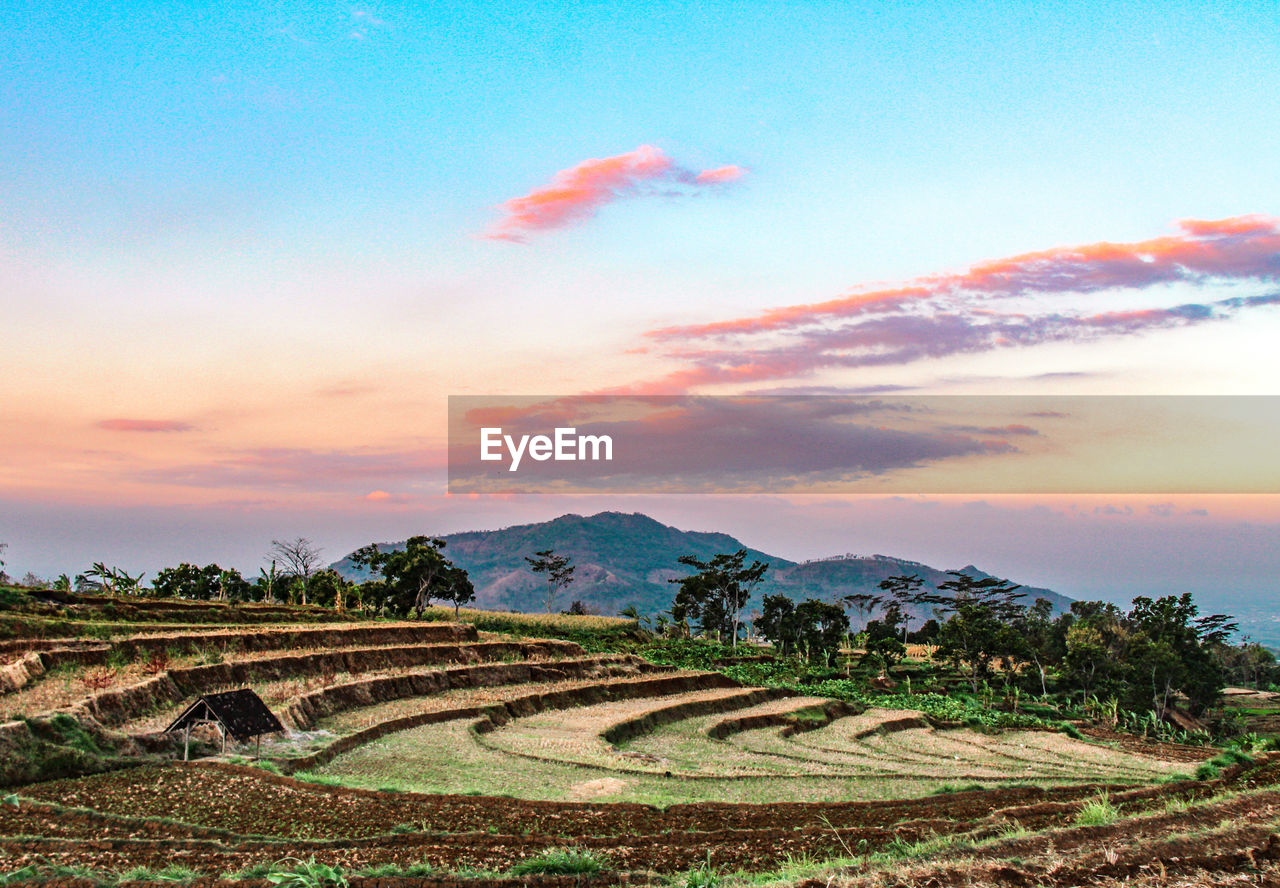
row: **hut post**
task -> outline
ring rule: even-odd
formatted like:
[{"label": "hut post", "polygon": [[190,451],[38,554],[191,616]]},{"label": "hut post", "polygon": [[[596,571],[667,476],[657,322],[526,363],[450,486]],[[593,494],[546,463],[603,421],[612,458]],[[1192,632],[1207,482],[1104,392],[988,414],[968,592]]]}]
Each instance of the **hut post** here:
[{"label": "hut post", "polygon": [[219,720],[219,726],[221,737],[221,753],[225,755],[226,747],[226,726]]},{"label": "hut post", "polygon": [[184,755],[183,760],[184,762],[189,761],[189,745],[190,725],[188,724],[184,730]]}]

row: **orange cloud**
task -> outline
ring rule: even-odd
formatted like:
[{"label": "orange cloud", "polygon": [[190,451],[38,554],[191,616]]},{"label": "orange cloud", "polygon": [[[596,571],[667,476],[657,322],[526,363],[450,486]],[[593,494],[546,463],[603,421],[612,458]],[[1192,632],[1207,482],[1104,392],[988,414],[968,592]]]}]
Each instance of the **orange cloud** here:
[{"label": "orange cloud", "polygon": [[736,165],[727,165],[702,171],[695,178],[695,182],[702,184],[725,183],[738,180],[746,174],[746,169]]},{"label": "orange cloud", "polygon": [[646,184],[657,183],[700,187],[724,183],[741,177],[746,171],[732,164],[695,174],[679,167],[659,148],[643,144],[632,151],[604,158],[591,158],[555,174],[550,182],[500,205],[502,217],[483,235],[490,239],[521,241],[528,232],[560,228],[590,217],[599,207],[623,197],[640,193]]},{"label": "orange cloud", "polygon": [[[1048,249],[975,264],[965,271],[923,277],[903,285],[861,290],[831,300],[772,309],[751,316],[650,330],[646,335],[667,344],[667,356],[685,365],[661,378],[626,387],[629,393],[678,393],[699,386],[797,378],[822,369],[898,365],[957,354],[1143,332],[1228,318],[1245,311],[1280,306],[1280,218],[1253,215],[1217,220],[1183,220],[1175,234],[1132,243],[1098,243]],[[1038,300],[1030,306],[1007,302],[1018,297],[1097,294],[1117,290],[1137,291],[1174,284],[1250,284],[1270,287],[1260,293],[1172,305],[1167,304],[1092,313]]]},{"label": "orange cloud", "polygon": [[748,317],[651,330],[647,335],[660,339],[678,339],[783,330],[822,321],[874,314],[897,313],[917,303],[939,304],[940,300],[957,299],[969,302],[1031,294],[1092,293],[1110,289],[1137,289],[1162,284],[1220,279],[1280,281],[1280,219],[1261,215],[1248,215],[1219,220],[1183,220],[1177,223],[1180,234],[1125,244],[1103,242],[1043,250],[975,264],[966,271],[924,277],[901,286],[860,291],[822,302],[776,308]]}]

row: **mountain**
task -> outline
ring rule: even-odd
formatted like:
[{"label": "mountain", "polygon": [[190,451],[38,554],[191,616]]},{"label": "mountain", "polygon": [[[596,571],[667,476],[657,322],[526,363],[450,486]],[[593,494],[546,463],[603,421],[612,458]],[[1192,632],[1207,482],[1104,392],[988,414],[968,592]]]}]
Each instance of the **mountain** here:
[{"label": "mountain", "polygon": [[[675,590],[668,580],[690,572],[676,560],[684,554],[704,559],[746,548],[749,559],[765,561],[771,566],[750,610],[763,595],[781,593],[798,600],[813,598],[831,601],[855,592],[876,592],[880,581],[893,575],[918,574],[931,586],[952,578],[944,571],[916,562],[881,555],[861,556],[849,555],[798,563],[750,548],[728,534],[679,530],[639,513],[602,512],[591,516],[568,514],[549,521],[488,531],[472,531],[446,535],[445,555],[468,572],[477,591],[476,607],[536,612],[545,609],[545,580],[531,572],[523,557],[548,548],[571,557],[577,567],[572,585],[562,593],[555,605],[562,610],[578,599],[594,612],[611,615],[631,605],[650,616],[669,609]],[[1046,589],[1025,589],[1028,603],[1039,597],[1049,598],[1057,611],[1069,607],[1070,599]],[[331,566],[348,579],[368,579],[368,574],[355,566],[348,556]],[[963,571],[979,578],[991,576],[969,564]],[[402,547],[403,543],[379,544],[382,550]]]}]

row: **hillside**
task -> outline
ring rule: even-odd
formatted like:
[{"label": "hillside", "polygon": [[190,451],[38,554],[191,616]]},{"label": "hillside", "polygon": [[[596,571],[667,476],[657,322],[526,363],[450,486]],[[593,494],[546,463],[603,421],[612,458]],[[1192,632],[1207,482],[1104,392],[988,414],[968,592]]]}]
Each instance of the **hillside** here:
[{"label": "hillside", "polygon": [[[603,512],[590,516],[570,514],[545,522],[510,527],[491,531],[474,531],[445,535],[447,556],[469,573],[477,591],[476,607],[534,611],[544,610],[544,582],[529,570],[523,558],[547,547],[571,556],[577,566],[574,583],[556,604],[562,609],[577,598],[594,611],[608,616],[634,604],[642,613],[656,614],[669,608],[674,590],[667,580],[688,572],[676,560],[687,553],[703,558],[745,547],[751,557],[771,564],[758,596],[780,592],[796,599],[815,598],[831,601],[854,592],[875,592],[881,579],[900,574],[919,574],[932,586],[949,579],[945,570],[886,556],[849,556],[798,563],[751,548],[724,533],[683,531],[638,513]],[[1041,596],[1052,601],[1056,610],[1068,607],[1071,599],[1047,589],[1028,589],[1028,601]],[[332,566],[343,575],[356,580],[368,577],[346,557]],[[970,564],[962,570],[976,576],[989,576]],[[383,545],[393,549],[401,543]]]}]

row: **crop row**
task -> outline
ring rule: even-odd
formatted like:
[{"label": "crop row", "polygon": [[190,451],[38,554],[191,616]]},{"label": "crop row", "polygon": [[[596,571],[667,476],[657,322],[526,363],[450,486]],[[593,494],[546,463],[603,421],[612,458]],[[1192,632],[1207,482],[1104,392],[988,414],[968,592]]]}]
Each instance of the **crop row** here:
[{"label": "crop row", "polygon": [[622,699],[647,698],[663,694],[713,688],[737,688],[737,684],[715,672],[619,678],[581,684],[557,690],[542,689],[523,693],[494,703],[465,705],[440,709],[431,709],[381,722],[342,736],[322,749],[307,756],[283,760],[279,764],[294,773],[315,768],[330,762],[338,756],[388,735],[428,725],[465,720],[474,720],[476,733],[488,733],[513,720],[547,710],[559,710]]}]

